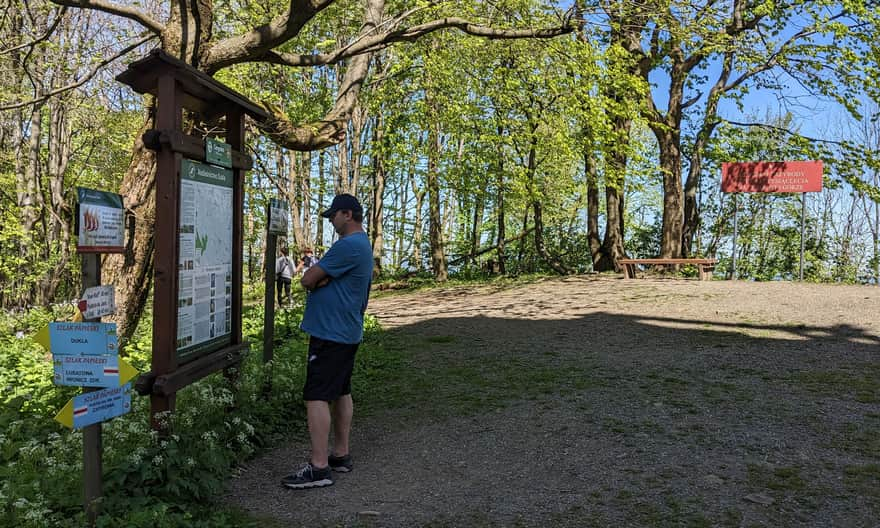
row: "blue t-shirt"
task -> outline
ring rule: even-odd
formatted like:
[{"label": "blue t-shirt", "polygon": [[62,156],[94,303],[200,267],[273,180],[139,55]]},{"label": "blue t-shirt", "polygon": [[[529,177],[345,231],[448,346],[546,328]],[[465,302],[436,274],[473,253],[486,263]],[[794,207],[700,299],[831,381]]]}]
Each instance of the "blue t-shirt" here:
[{"label": "blue t-shirt", "polygon": [[372,277],[373,262],[372,247],[365,232],[356,232],[339,239],[321,259],[316,265],[323,269],[331,278],[329,283],[308,293],[305,312],[301,326],[302,330],[312,336],[340,343],[352,344],[359,343],[363,336],[363,315],[367,307]]}]

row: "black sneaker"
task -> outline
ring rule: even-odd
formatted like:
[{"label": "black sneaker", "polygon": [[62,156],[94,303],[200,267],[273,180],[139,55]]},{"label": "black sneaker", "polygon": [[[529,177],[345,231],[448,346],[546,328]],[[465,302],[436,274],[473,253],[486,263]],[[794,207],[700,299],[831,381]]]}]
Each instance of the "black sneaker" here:
[{"label": "black sneaker", "polygon": [[282,479],[282,484],[287,487],[293,489],[303,489],[321,487],[333,485],[332,475],[330,467],[320,468],[315,468],[309,462],[296,473],[287,476]]},{"label": "black sneaker", "polygon": [[332,455],[328,456],[328,466],[334,471],[342,473],[352,472],[353,468],[352,456],[348,454],[340,457]]}]

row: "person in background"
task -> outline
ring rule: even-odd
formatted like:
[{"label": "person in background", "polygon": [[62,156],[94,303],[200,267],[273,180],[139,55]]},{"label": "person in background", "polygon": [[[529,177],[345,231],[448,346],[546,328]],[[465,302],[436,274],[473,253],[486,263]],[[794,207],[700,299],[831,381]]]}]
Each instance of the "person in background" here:
[{"label": "person in background", "polygon": [[296,270],[296,274],[304,273],[313,266],[318,263],[318,259],[313,253],[311,248],[307,247],[304,250],[302,259],[299,263]]},{"label": "person in background", "polygon": [[[351,380],[355,356],[363,336],[364,313],[368,302],[373,270],[372,247],[362,226],[363,210],[356,198],[348,193],[334,197],[330,208],[320,215],[329,220],[340,237],[320,260],[306,271],[300,281],[308,293],[301,329],[310,335],[306,379],[303,391],[311,446],[310,460],[298,471],[281,479],[287,488],[302,489],[333,485],[332,471],[349,472],[353,467],[349,441],[353,412]],[[333,449],[328,449],[331,424],[333,429]]]},{"label": "person in background", "polygon": [[285,300],[289,303],[291,296],[291,282],[295,267],[293,262],[288,255],[288,250],[285,248],[281,248],[281,255],[276,261],[276,280],[277,296],[279,307],[283,307]]}]

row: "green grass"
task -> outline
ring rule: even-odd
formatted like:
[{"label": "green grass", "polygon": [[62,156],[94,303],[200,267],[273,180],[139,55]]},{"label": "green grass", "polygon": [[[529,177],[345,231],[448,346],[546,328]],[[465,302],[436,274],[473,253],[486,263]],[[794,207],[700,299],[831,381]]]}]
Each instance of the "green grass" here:
[{"label": "green grass", "polygon": [[840,397],[845,395],[860,403],[873,404],[880,403],[880,364],[874,363],[851,369],[842,369],[796,372],[785,380],[789,383],[819,395]]},{"label": "green grass", "polygon": [[[503,408],[515,400],[541,400],[562,393],[578,395],[605,383],[596,378],[589,361],[573,364],[560,362],[552,355],[537,355],[526,358],[474,352],[460,345],[454,336],[431,336],[427,338],[397,333],[383,335],[382,347],[360,361],[358,368],[370,374],[369,387],[382,387],[382,391],[370,390],[359,391],[359,412],[374,414],[390,410],[400,413],[412,413],[415,419],[429,413],[436,417],[467,416]],[[357,371],[353,379],[360,377]]]},{"label": "green grass", "polygon": [[876,421],[866,417],[864,421],[849,424],[832,436],[833,440],[830,443],[829,447],[866,457],[880,458],[880,426]]},{"label": "green grass", "polygon": [[429,343],[436,343],[441,344],[448,343],[452,343],[456,341],[456,337],[448,335],[438,335],[436,336],[428,336],[425,340]]},{"label": "green grass", "polygon": [[560,278],[555,274],[544,273],[524,274],[513,276],[502,275],[492,276],[482,273],[476,273],[470,276],[458,275],[452,276],[444,283],[438,284],[430,273],[423,273],[412,276],[396,277],[385,277],[373,284],[372,299],[404,292],[412,292],[428,290],[440,291],[465,286],[473,286],[486,287],[493,291],[501,291],[554,278]]},{"label": "green grass", "polygon": [[771,467],[763,465],[753,464],[747,465],[749,484],[758,490],[771,490],[779,492],[794,491],[800,491],[806,489],[806,482],[801,475],[801,468],[797,467]]},{"label": "green grass", "polygon": [[880,498],[880,464],[876,463],[859,465],[848,465],[843,468],[844,478],[844,483],[848,491],[865,496],[876,498]]}]

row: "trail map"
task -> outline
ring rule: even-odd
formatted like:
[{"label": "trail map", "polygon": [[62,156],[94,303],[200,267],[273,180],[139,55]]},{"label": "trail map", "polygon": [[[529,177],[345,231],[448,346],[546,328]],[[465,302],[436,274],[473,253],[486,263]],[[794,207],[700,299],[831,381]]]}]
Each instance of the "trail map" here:
[{"label": "trail map", "polygon": [[231,342],[231,281],[233,253],[232,247],[233,175],[231,170],[184,159],[181,164],[178,287],[177,348],[180,364],[190,360],[223,344]]}]

